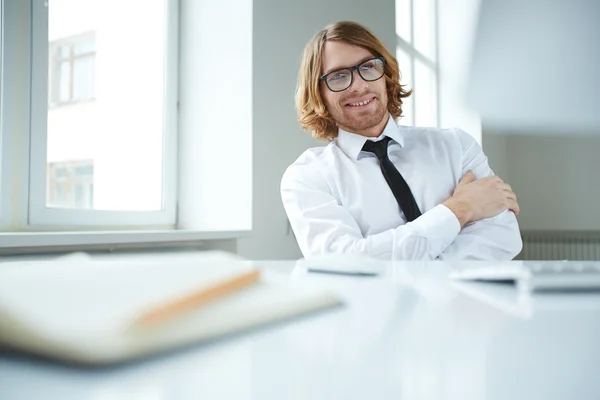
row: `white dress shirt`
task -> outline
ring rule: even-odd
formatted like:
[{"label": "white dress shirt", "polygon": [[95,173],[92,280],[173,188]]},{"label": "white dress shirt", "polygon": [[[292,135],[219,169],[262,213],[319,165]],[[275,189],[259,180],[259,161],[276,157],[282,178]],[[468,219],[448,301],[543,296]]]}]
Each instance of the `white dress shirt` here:
[{"label": "white dress shirt", "polygon": [[510,260],[521,251],[522,243],[517,221],[512,211],[505,211],[494,217],[467,224],[461,229],[459,221],[453,212],[441,203],[450,197],[463,175],[470,169],[480,178],[493,174],[481,148],[470,135],[459,129],[445,129],[398,126],[391,116],[379,140],[386,136],[391,138],[388,150],[389,158],[409,185],[422,214],[418,219],[408,223],[380,170],[379,161],[373,153],[361,151],[367,137],[340,130],[337,138],[328,145],[307,150],[285,171],[281,184],[282,201],[304,258],[329,253],[357,253],[387,260],[456,260],[460,259],[495,260]]}]

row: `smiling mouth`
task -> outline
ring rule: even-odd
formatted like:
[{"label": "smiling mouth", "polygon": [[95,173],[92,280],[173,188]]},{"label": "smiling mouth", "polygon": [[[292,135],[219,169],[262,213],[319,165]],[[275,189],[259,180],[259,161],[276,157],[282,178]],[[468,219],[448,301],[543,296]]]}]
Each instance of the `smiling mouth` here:
[{"label": "smiling mouth", "polygon": [[364,107],[371,103],[375,98],[373,96],[373,98],[359,102],[353,103],[349,103],[348,102],[347,107],[354,108],[359,108]]}]

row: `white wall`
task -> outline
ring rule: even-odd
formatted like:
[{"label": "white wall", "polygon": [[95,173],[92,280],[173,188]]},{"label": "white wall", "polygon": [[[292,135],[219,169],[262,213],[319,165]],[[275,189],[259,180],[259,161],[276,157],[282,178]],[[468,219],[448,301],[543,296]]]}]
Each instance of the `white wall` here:
[{"label": "white wall", "polygon": [[[476,30],[480,0],[438,0],[438,32],[440,80],[440,127],[458,127],[469,133],[480,143],[482,138],[481,131],[481,120],[478,114],[466,103],[466,88],[469,74],[472,44]],[[420,21],[415,21],[416,25]]]},{"label": "white wall", "polygon": [[299,128],[294,102],[294,95],[298,67],[304,46],[314,34],[328,24],[337,20],[352,20],[365,24],[393,51],[395,46],[394,0],[375,0],[367,2],[356,0],[308,0],[293,2],[274,0],[255,0],[253,4],[253,144],[253,228],[251,236],[238,241],[239,255],[254,259],[275,259],[300,258],[301,254],[293,236],[288,230],[286,217],[279,194],[280,179],[286,167],[294,161],[306,148],[326,143],[315,141]]},{"label": "white wall", "polygon": [[521,230],[600,230],[600,156],[600,137],[573,136],[568,133],[562,136],[518,135],[498,135],[484,132],[483,146],[497,174],[510,184],[517,195],[521,209],[519,220]]},{"label": "white wall", "polygon": [[[594,63],[577,61],[592,59],[590,54],[581,54],[590,38],[598,36],[586,34],[597,28],[590,16],[594,14],[588,1],[585,6],[580,2],[568,3],[569,15],[559,16],[564,5],[555,1],[540,13],[536,6],[526,2],[516,15],[513,10],[498,2],[487,1],[484,19],[490,23],[482,25],[483,35],[479,41],[488,45],[478,49],[479,61],[494,68],[478,68],[472,76],[472,83],[479,82],[480,93],[472,92],[486,101],[477,105],[485,114],[482,145],[492,167],[497,174],[510,184],[517,195],[521,209],[518,219],[522,231],[540,230],[544,231],[591,230],[600,231],[600,137],[586,136],[577,133],[593,115],[594,102],[588,102],[575,110],[564,104],[590,97],[594,81],[584,88],[585,80],[570,79],[582,76],[595,76],[588,68]],[[514,16],[526,19],[533,14],[540,14],[533,25],[515,20],[513,29],[507,31],[509,36],[493,35],[493,29],[498,30],[503,20],[509,20]],[[548,81],[557,75],[548,71],[560,71],[560,75],[567,83],[559,96],[547,95]],[[506,65],[497,64],[496,55],[503,53],[510,56]],[[569,38],[585,38],[573,41],[573,46],[566,50],[559,45],[569,42]],[[557,35],[559,40],[538,40],[546,34]],[[527,45],[533,42],[539,44],[533,52]],[[499,72],[497,81],[487,79],[495,75],[489,71]],[[514,56],[520,52],[527,55],[520,58]],[[526,91],[514,89],[528,87]]]},{"label": "white wall", "polygon": [[489,164],[495,173],[504,179],[508,181],[508,173],[509,163],[507,147],[508,147],[508,141],[506,136],[493,134],[488,134],[487,132],[483,132],[482,137],[482,147],[488,159]]},{"label": "white wall", "polygon": [[208,0],[182,0],[180,4],[179,137],[179,196],[179,229],[210,231],[249,231],[252,226],[252,46],[252,0],[223,0],[218,3]]}]

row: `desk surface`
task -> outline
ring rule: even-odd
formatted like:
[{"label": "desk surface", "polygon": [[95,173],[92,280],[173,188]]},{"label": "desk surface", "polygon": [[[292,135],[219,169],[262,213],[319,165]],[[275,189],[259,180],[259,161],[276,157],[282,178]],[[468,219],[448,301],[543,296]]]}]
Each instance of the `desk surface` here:
[{"label": "desk surface", "polygon": [[378,277],[355,277],[307,273],[291,261],[255,262],[269,271],[332,288],[341,294],[347,304],[343,307],[125,366],[95,370],[83,370],[36,360],[0,354],[0,399],[208,399],[463,399],[600,399],[600,380],[597,375],[600,361],[600,293],[538,294],[520,297],[513,286],[481,284],[456,285],[447,279],[449,266],[442,263],[405,263],[387,264],[385,273]]}]

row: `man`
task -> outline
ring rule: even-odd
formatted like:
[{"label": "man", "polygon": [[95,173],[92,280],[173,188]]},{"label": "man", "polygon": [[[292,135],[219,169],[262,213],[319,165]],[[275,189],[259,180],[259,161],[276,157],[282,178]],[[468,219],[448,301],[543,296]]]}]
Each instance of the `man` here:
[{"label": "man", "polygon": [[388,260],[454,260],[459,259],[510,260],[520,252],[522,244],[516,217],[519,211],[517,200],[509,185],[493,174],[480,147],[471,136],[459,129],[416,128],[396,125],[395,120],[402,115],[402,99],[412,94],[401,85],[397,61],[374,35],[363,26],[352,22],[337,22],[318,33],[306,46],[300,68],[296,98],[300,124],[317,138],[331,141],[328,145],[307,150],[286,171],[280,184],[283,204],[301,250],[306,258],[325,253],[355,253]]}]

